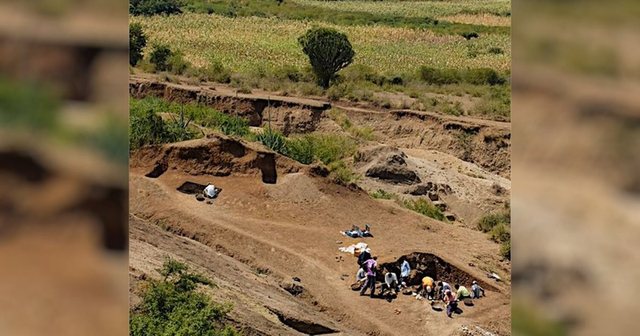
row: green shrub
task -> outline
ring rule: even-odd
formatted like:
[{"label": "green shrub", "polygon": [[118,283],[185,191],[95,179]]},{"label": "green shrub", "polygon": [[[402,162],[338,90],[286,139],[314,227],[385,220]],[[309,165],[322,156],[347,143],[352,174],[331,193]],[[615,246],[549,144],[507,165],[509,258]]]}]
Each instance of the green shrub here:
[{"label": "green shrub", "polygon": [[511,240],[507,240],[501,244],[500,251],[500,255],[509,260],[511,260]]},{"label": "green shrub", "polygon": [[334,85],[327,90],[326,95],[327,93],[327,98],[332,101],[336,101],[348,95],[352,94],[352,89],[353,91],[352,85],[349,83],[340,83],[336,85]]},{"label": "green shrub", "polygon": [[346,35],[330,28],[312,28],[297,40],[302,47],[303,51],[308,57],[313,70],[317,77],[319,85],[326,89],[329,85],[330,81],[337,72],[350,64],[353,60],[355,53]]},{"label": "green shrub", "polygon": [[224,134],[232,136],[238,136],[242,137],[247,135],[249,132],[249,124],[247,120],[242,118],[231,116],[223,115],[227,117],[220,118],[223,120],[219,123],[219,128]]},{"label": "green shrub", "polygon": [[499,54],[503,54],[504,52],[501,48],[497,47],[492,47],[488,49],[488,53],[497,55]]},{"label": "green shrub", "polygon": [[17,83],[0,77],[0,126],[10,128],[23,127],[40,130],[50,130],[58,126],[58,114],[60,106],[60,101],[49,91],[32,83]]},{"label": "green shrub", "polygon": [[420,78],[424,81],[430,84],[434,84],[439,85],[459,83],[461,80],[459,72],[454,69],[439,69],[431,67],[422,66],[419,71]]},{"label": "green shrub", "polygon": [[423,215],[437,220],[444,221],[445,217],[441,210],[429,201],[423,198],[419,198],[416,200],[406,200],[402,203],[406,208],[419,213]]},{"label": "green shrub", "polygon": [[190,63],[184,59],[184,56],[182,52],[172,52],[167,62],[168,64],[168,69],[171,73],[179,75],[185,74],[187,70],[191,67]]},{"label": "green shrub", "polygon": [[382,189],[379,189],[372,193],[371,192],[371,197],[375,198],[376,199],[385,199],[389,200],[392,199],[396,199],[397,197],[395,194],[387,192],[386,191]]},{"label": "green shrub", "polygon": [[143,15],[147,16],[158,15],[165,15],[178,14],[182,12],[181,7],[182,4],[180,0],[129,0],[129,13],[133,15]]},{"label": "green shrub", "polygon": [[328,170],[329,168],[331,178],[338,183],[346,186],[350,184],[358,181],[359,176],[355,173],[341,160],[335,161],[328,165]]},{"label": "green shrub", "polygon": [[505,79],[500,76],[496,71],[490,68],[479,68],[475,69],[469,69],[464,72],[464,81],[471,84],[478,85],[496,85],[505,83]]},{"label": "green shrub", "polygon": [[352,155],[356,149],[356,145],[354,141],[347,137],[335,134],[316,134],[312,135],[308,135],[309,139],[313,142],[314,146],[315,156],[322,162],[327,165]]},{"label": "green shrub", "polygon": [[164,277],[160,280],[147,280],[147,285],[142,294],[142,302],[134,307],[130,313],[130,336],[172,335],[197,336],[229,336],[240,335],[233,327],[226,325],[225,317],[232,309],[231,305],[221,305],[213,302],[206,294],[195,291],[199,285],[212,286],[211,282],[203,276],[189,272],[187,266],[169,258],[158,272]]},{"label": "green shrub", "polygon": [[286,144],[286,155],[291,158],[301,163],[305,164],[309,164],[314,161],[315,155],[314,144],[311,138],[307,137],[301,137],[299,138],[289,139]]},{"label": "green shrub", "polygon": [[485,232],[489,232],[496,226],[500,224],[510,224],[510,214],[507,212],[498,212],[496,213],[491,213],[484,216],[478,221],[477,227],[479,231]]},{"label": "green shrub", "polygon": [[268,127],[264,131],[256,135],[256,140],[260,142],[267,147],[272,150],[283,155],[286,154],[286,144],[287,140],[285,136],[281,133]]},{"label": "green shrub", "polygon": [[142,26],[138,23],[134,23],[129,25],[129,64],[134,67],[143,57],[142,51],[146,45],[146,37],[142,29]]},{"label": "green shrub", "polygon": [[155,45],[152,50],[150,56],[150,63],[153,64],[156,71],[169,71],[169,65],[168,61],[172,55],[172,52],[168,46],[164,45]]},{"label": "green shrub", "polygon": [[506,223],[499,223],[492,228],[490,232],[490,236],[492,240],[498,243],[503,243],[510,240],[510,230]]}]

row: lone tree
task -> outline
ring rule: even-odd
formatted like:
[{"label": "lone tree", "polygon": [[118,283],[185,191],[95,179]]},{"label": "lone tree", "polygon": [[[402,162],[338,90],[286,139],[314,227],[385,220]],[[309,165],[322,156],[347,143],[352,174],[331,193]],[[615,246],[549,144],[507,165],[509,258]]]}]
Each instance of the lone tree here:
[{"label": "lone tree", "polygon": [[298,40],[303,49],[303,51],[308,57],[320,85],[325,89],[329,87],[330,80],[334,77],[337,72],[350,64],[353,60],[355,53],[346,35],[330,28],[312,28],[303,35]]},{"label": "lone tree", "polygon": [[142,29],[142,26],[138,23],[134,23],[129,25],[129,61],[131,66],[135,66],[143,57],[142,52],[143,49],[146,45],[146,37]]}]

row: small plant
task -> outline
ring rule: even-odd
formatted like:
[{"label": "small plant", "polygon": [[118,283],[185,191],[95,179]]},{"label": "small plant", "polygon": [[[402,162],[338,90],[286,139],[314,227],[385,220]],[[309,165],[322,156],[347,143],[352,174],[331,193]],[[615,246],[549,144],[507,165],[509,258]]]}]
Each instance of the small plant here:
[{"label": "small plant", "polygon": [[267,147],[272,150],[278,153],[282,154],[286,154],[286,137],[279,132],[268,127],[264,131],[256,135],[256,140],[260,142]]},{"label": "small plant", "polygon": [[376,199],[384,199],[388,200],[395,199],[398,197],[395,194],[391,193],[388,192],[382,189],[379,189],[372,193],[371,192],[371,197],[375,198]]},{"label": "small plant", "polygon": [[508,212],[501,212],[497,213],[491,213],[484,216],[478,221],[477,227],[479,231],[485,232],[489,232],[495,227],[500,224],[506,224],[510,225],[510,216]]},{"label": "small plant", "polygon": [[488,53],[497,55],[499,54],[503,54],[504,52],[501,48],[497,47],[492,47],[488,49]]},{"label": "small plant", "polygon": [[146,45],[146,36],[143,31],[141,24],[137,23],[133,23],[129,25],[129,64],[134,67],[143,57],[142,51]]},{"label": "small plant", "polygon": [[286,155],[291,158],[301,163],[305,164],[309,164],[313,162],[315,157],[314,143],[310,137],[301,137],[288,140],[286,144]]},{"label": "small plant", "polygon": [[441,210],[429,201],[423,198],[420,198],[416,200],[406,200],[402,203],[406,208],[419,213],[423,215],[437,220],[444,221],[445,217]]},{"label": "small plant", "polygon": [[302,47],[303,51],[308,57],[314,72],[317,77],[319,85],[326,89],[329,87],[330,81],[338,71],[349,65],[353,60],[355,53],[346,35],[330,28],[312,28],[297,40]]},{"label": "small plant", "polygon": [[328,167],[330,174],[334,181],[338,183],[346,186],[350,184],[358,181],[359,176],[355,173],[341,160],[330,163]]}]

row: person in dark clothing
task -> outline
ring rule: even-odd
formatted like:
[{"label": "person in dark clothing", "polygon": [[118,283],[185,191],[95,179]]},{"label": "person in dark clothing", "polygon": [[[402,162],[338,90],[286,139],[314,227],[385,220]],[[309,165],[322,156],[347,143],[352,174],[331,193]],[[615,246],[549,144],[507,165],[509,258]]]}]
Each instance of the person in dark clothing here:
[{"label": "person in dark clothing", "polygon": [[368,248],[363,251],[362,251],[358,257],[358,266],[362,267],[365,262],[370,259],[371,259],[370,248],[369,250]]}]

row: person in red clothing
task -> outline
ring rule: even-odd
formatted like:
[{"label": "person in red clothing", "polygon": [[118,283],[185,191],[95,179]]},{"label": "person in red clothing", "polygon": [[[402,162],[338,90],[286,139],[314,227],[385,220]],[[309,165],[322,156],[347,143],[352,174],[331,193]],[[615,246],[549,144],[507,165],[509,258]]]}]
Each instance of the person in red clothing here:
[{"label": "person in red clothing", "polygon": [[444,292],[443,299],[446,305],[446,313],[449,318],[452,318],[452,313],[456,310],[457,306],[457,300],[455,296],[450,289],[446,289]]},{"label": "person in red clothing", "polygon": [[372,298],[374,297],[375,287],[376,280],[377,256],[374,256],[363,263],[363,268],[366,272],[367,278],[365,285],[361,288],[360,294],[361,296],[365,295],[367,288],[371,288],[370,297]]}]

